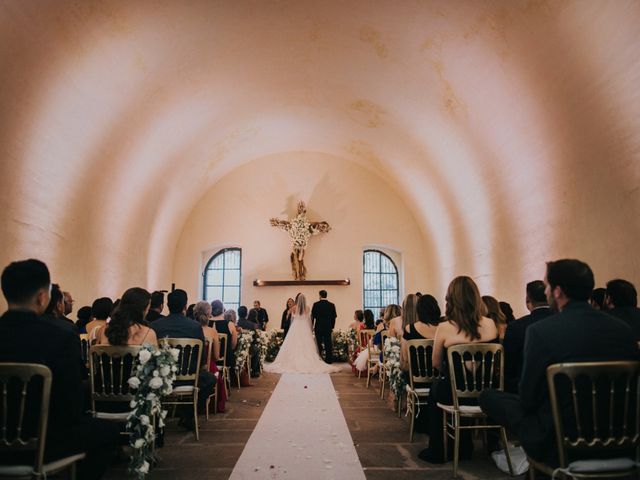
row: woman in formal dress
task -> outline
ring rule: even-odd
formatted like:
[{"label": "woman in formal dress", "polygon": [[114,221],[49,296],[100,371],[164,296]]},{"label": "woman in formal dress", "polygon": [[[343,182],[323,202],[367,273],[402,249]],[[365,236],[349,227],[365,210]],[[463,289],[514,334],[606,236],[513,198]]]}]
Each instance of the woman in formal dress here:
[{"label": "woman in formal dress", "polygon": [[154,346],[158,345],[157,338],[155,332],[144,324],[146,315],[149,309],[151,297],[149,293],[145,289],[139,288],[130,288],[123,295],[121,301],[118,306],[114,311],[110,322],[96,332],[96,344],[101,345],[123,346],[149,344]]},{"label": "woman in formal dress", "polygon": [[291,319],[294,313],[295,309],[295,302],[293,298],[289,298],[286,303],[285,309],[282,314],[281,325],[280,329],[284,330],[284,337],[286,337],[290,327],[291,323]]},{"label": "woman in formal dress", "polygon": [[357,332],[356,333],[365,328],[364,319],[364,314],[363,310],[355,310],[354,315],[353,322],[349,325],[349,329],[355,330]]},{"label": "woman in formal dress", "polygon": [[407,325],[415,323],[417,315],[416,314],[416,304],[419,297],[414,294],[408,294],[403,302],[401,315],[392,319],[389,326],[389,335],[401,339],[403,335],[404,329]]},{"label": "woman in formal dress", "polygon": [[484,304],[486,306],[487,312],[486,316],[490,318],[495,322],[498,332],[500,340],[502,340],[506,331],[507,323],[505,314],[501,310],[499,303],[497,299],[491,296],[486,295],[481,297]]},{"label": "woman in formal dress", "polygon": [[226,392],[223,375],[220,374],[217,363],[220,358],[220,344],[218,334],[215,328],[209,326],[209,322],[213,320],[211,313],[212,309],[210,304],[204,300],[196,303],[193,309],[194,319],[202,325],[203,333],[206,341],[208,341],[211,351],[209,367],[209,371],[215,375],[217,380],[218,402],[216,407],[218,413],[225,413]]},{"label": "woman in formal dress", "polygon": [[288,334],[284,341],[274,362],[265,366],[264,371],[278,373],[330,373],[340,371],[340,367],[330,365],[324,362],[318,353],[317,347],[312,330],[312,322],[310,316],[310,310],[307,305],[305,295],[298,294]]}]

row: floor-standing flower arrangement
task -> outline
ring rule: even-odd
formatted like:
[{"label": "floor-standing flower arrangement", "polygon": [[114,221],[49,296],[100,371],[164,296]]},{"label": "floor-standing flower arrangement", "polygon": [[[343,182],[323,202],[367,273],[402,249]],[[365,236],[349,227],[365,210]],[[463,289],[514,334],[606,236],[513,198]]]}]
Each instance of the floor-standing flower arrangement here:
[{"label": "floor-standing flower arrangement", "polygon": [[266,334],[270,336],[267,344],[267,351],[265,360],[270,362],[274,361],[277,355],[284,340],[284,331],[280,330],[268,332]]},{"label": "floor-standing flower arrangement", "polygon": [[128,383],[134,395],[130,405],[132,409],[127,419],[126,430],[130,434],[129,441],[130,445],[133,449],[130,466],[130,472],[142,480],[148,472],[150,465],[154,460],[154,441],[156,437],[156,422],[159,429],[163,427],[167,411],[162,409],[161,397],[172,392],[177,369],[176,364],[179,354],[179,350],[169,347],[165,342],[157,349],[147,344],[142,346],[132,371],[133,375],[129,378]]},{"label": "floor-standing flower arrangement", "polygon": [[405,376],[400,367],[400,341],[394,337],[388,337],[385,343],[384,350],[385,366],[389,380],[390,389],[394,394],[399,404],[406,387],[407,382]]},{"label": "floor-standing flower arrangement", "polygon": [[356,336],[352,334],[353,330],[335,330],[333,333],[333,356],[336,361],[346,362],[349,360],[350,354],[354,344],[357,340]]},{"label": "floor-standing flower arrangement", "polygon": [[235,351],[235,366],[236,372],[241,373],[246,366],[249,357],[250,347],[253,340],[253,333],[250,331],[244,331],[238,334],[238,340],[237,345]]},{"label": "floor-standing flower arrangement", "polygon": [[271,336],[270,333],[260,330],[255,330],[254,337],[254,347],[258,349],[259,355],[259,361],[260,369],[262,370],[267,354],[268,349],[268,345]]}]

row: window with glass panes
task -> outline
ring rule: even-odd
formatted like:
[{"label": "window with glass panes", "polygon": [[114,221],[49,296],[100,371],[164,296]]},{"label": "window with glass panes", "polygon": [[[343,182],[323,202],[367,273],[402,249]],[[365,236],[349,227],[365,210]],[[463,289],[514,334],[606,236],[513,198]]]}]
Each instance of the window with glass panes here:
[{"label": "window with glass panes", "polygon": [[237,310],[240,305],[241,275],[241,250],[238,248],[227,248],[216,253],[208,262],[204,272],[203,292],[203,296],[206,301],[221,300],[226,309],[232,309]]},{"label": "window with glass panes", "polygon": [[398,271],[396,266],[389,256],[378,250],[365,250],[363,257],[363,300],[364,309],[371,309],[377,316],[379,309],[385,307],[390,304],[398,304],[399,287],[398,278]]}]

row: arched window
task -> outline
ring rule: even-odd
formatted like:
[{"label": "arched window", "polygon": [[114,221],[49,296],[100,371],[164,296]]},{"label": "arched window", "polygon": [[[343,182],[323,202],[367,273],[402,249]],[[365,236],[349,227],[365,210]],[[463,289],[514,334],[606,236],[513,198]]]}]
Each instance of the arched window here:
[{"label": "arched window", "polygon": [[240,305],[241,277],[241,249],[237,248],[226,248],[218,252],[208,261],[203,274],[204,279],[203,286],[203,298],[207,301],[220,300],[224,303],[225,309],[232,309],[237,310]]},{"label": "arched window", "polygon": [[389,256],[382,252],[377,250],[365,250],[363,257],[363,300],[364,309],[371,309],[376,317],[380,308],[385,307],[390,304],[398,304],[399,287],[398,278],[398,270],[395,264]]}]

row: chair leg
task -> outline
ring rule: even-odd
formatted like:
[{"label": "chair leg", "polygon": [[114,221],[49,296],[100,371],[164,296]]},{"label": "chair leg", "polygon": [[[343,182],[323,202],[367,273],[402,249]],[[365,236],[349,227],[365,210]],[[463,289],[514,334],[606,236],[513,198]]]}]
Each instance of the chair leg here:
[{"label": "chair leg", "polygon": [[381,399],[384,399],[385,389],[386,378],[382,381],[381,390]]},{"label": "chair leg", "polygon": [[445,461],[448,457],[448,435],[447,416],[447,412],[443,410],[442,412],[443,424],[443,441],[444,455]]},{"label": "chair leg", "polygon": [[459,429],[460,423],[460,419],[456,411],[454,414],[454,446],[453,469],[453,478],[457,478],[457,474],[459,454],[460,428]]},{"label": "chair leg", "polygon": [[209,396],[206,401],[205,406],[205,415],[206,421],[209,421],[209,410],[210,406],[211,396]]},{"label": "chair leg", "polygon": [[503,444],[509,470],[510,475],[513,476],[514,474],[513,468],[510,455],[508,442],[507,439],[506,432],[504,428],[500,428],[500,432],[501,438]]},{"label": "chair leg", "polygon": [[409,394],[407,394],[407,402],[408,410],[411,416],[410,423],[410,443],[413,442],[414,431],[415,413],[415,402],[413,396]]},{"label": "chair leg", "polygon": [[76,480],[76,462],[72,463],[70,467],[69,476],[70,480]]},{"label": "chair leg", "polygon": [[367,377],[366,388],[368,389],[370,384],[371,372],[371,370],[370,365],[367,372]]},{"label": "chair leg", "polygon": [[193,403],[194,421],[195,433],[196,441],[199,441],[199,433],[198,416],[197,405],[198,401],[197,388],[194,394]]},{"label": "chair leg", "polygon": [[529,480],[535,480],[536,478],[536,474],[534,466],[529,461],[529,471],[528,476]]}]

